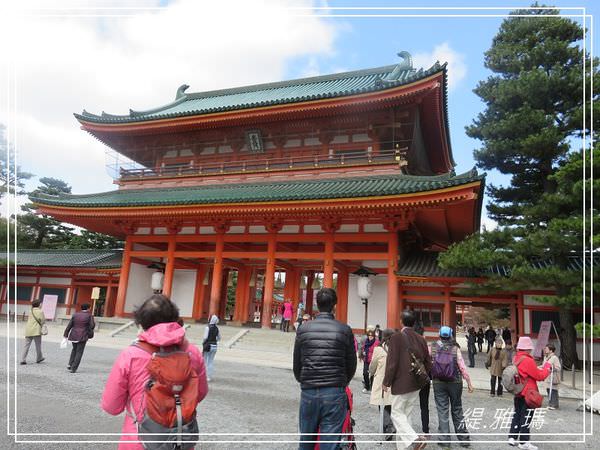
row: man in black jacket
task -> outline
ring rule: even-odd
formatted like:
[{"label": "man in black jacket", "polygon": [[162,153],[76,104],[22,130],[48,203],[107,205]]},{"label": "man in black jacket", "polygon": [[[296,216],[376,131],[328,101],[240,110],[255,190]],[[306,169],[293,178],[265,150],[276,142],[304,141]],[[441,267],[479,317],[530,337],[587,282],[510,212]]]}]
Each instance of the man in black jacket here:
[{"label": "man in black jacket", "polygon": [[295,341],[293,369],[296,380],[301,384],[301,399],[299,419],[301,437],[300,450],[312,450],[315,444],[309,441],[315,441],[319,431],[319,445],[321,450],[332,450],[337,448],[341,437],[334,434],[341,433],[348,406],[345,389],[353,377],[356,370],[357,362],[353,333],[350,327],[334,319],[333,311],[338,298],[334,289],[324,288],[317,293],[317,302],[319,313],[314,320],[303,324],[298,330]]}]

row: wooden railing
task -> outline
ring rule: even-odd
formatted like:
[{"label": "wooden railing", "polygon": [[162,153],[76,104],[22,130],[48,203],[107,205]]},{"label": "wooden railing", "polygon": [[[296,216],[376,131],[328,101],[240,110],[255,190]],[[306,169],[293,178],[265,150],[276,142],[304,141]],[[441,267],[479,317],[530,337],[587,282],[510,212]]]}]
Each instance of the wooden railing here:
[{"label": "wooden railing", "polygon": [[382,150],[375,152],[368,150],[360,150],[338,154],[323,154],[304,156],[293,156],[277,158],[252,159],[244,160],[232,160],[225,162],[217,162],[201,163],[192,161],[186,164],[177,164],[165,166],[158,168],[120,169],[120,180],[134,180],[147,178],[189,176],[201,176],[238,173],[273,171],[316,168],[378,164],[391,164],[396,163],[401,166],[406,164],[406,149],[398,150]]}]

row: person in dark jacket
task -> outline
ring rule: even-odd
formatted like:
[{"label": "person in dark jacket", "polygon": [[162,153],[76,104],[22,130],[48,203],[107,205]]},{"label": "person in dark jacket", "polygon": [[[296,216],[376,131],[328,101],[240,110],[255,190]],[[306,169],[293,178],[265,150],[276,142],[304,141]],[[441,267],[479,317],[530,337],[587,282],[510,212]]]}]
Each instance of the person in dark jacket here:
[{"label": "person in dark jacket", "polygon": [[494,343],[497,335],[496,331],[492,328],[490,323],[484,334],[487,342],[487,352],[488,354],[493,347],[494,347]]},{"label": "person in dark jacket", "polygon": [[68,339],[71,342],[73,347],[70,356],[67,368],[70,372],[75,373],[77,370],[81,361],[87,340],[93,337],[93,331],[95,327],[95,322],[93,317],[90,313],[88,304],[83,304],[80,311],[73,314],[64,332],[64,337]]},{"label": "person in dark jacket", "polygon": [[484,340],[484,332],[482,328],[480,327],[477,332],[476,337],[477,344],[478,348],[478,350],[481,354]]},{"label": "person in dark jacket", "polygon": [[348,402],[345,389],[355,374],[357,363],[353,332],[350,327],[334,319],[333,313],[337,298],[335,290],[323,287],[317,294],[317,304],[320,312],[314,320],[303,323],[297,332],[294,346],[293,361],[294,376],[301,386],[301,396],[299,417],[300,443],[299,450],[313,449],[315,444],[311,442],[318,437],[320,450],[338,449],[340,437],[335,433],[341,433],[348,406]]},{"label": "person in dark jacket", "polygon": [[469,367],[474,368],[475,364],[476,344],[477,336],[473,327],[471,327],[467,335],[467,346],[469,361]]},{"label": "person in dark jacket", "polygon": [[388,353],[386,361],[386,368],[382,389],[387,390],[391,388],[392,420],[397,431],[396,439],[397,449],[408,448],[414,443],[414,450],[420,450],[428,444],[425,436],[418,436],[412,427],[409,418],[413,408],[419,397],[419,393],[424,384],[411,372],[411,353],[420,361],[428,374],[431,370],[431,359],[425,339],[412,329],[415,323],[415,317],[412,311],[407,310],[402,313],[402,330],[391,337],[388,346]]}]

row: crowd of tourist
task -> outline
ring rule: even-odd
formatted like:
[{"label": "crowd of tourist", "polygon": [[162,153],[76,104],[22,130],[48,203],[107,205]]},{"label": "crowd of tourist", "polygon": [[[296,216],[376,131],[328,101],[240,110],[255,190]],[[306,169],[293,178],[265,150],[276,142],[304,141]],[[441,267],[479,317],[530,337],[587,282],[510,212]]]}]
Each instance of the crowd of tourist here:
[{"label": "crowd of tourist", "polygon": [[[451,448],[450,418],[459,445],[470,447],[470,439],[464,418],[462,402],[464,381],[469,393],[473,392],[473,384],[452,328],[441,325],[437,338],[429,345],[423,335],[425,330],[412,311],[402,311],[400,329],[385,329],[369,326],[359,345],[350,327],[334,319],[337,296],[335,290],[323,287],[317,294],[318,314],[312,317],[305,313],[301,304],[296,311],[296,333],[293,357],[293,373],[301,388],[299,414],[300,450],[313,449],[317,440],[319,450],[340,449],[340,439],[350,449],[352,429],[350,415],[352,396],[348,386],[356,371],[359,359],[362,363],[363,393],[370,393],[369,404],[379,407],[380,432],[386,440],[395,440],[398,449],[423,449],[429,442],[429,394],[432,388],[438,419],[438,433],[434,440],[441,448]],[[199,434],[195,411],[198,404],[208,394],[208,384],[214,376],[214,362],[220,336],[218,316],[212,315],[205,329],[201,349],[187,341],[177,306],[163,295],[155,294],[134,311],[135,323],[143,329],[134,342],[120,353],[113,366],[104,389],[101,404],[103,410],[114,416],[125,412],[120,449],[158,449],[144,433],[159,433],[162,438],[173,443],[165,448],[191,449]],[[542,405],[537,382],[543,381],[551,410],[559,407],[560,362],[551,343],[544,348],[544,361],[539,368],[531,354],[534,345],[528,336],[520,336],[515,349],[512,345],[513,330],[495,330],[489,325],[486,330],[470,328],[466,335],[469,367],[474,367],[474,355],[482,350],[484,339],[488,344],[485,366],[490,372],[490,396],[503,396],[505,388],[514,395],[514,410],[508,444],[526,450],[537,449],[530,442],[529,411]],[[67,369],[74,374],[80,365],[87,340],[94,337],[95,322],[88,305],[82,305],[80,311],[73,314],[64,332],[64,346],[71,341],[72,347]],[[32,341],[36,346],[36,363],[43,363],[42,336],[48,332],[39,301],[33,301],[25,331],[25,341],[21,361],[24,366]],[[293,304],[288,298],[282,308],[282,332],[288,332],[293,315]],[[412,427],[410,417],[418,399],[421,411],[421,434]]]}]

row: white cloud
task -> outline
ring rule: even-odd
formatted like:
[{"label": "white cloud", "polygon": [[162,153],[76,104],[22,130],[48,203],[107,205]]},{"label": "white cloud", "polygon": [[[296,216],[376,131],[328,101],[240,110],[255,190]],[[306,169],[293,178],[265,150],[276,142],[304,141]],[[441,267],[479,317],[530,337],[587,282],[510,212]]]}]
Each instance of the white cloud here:
[{"label": "white cloud", "polygon": [[413,62],[415,67],[430,68],[437,60],[441,63],[448,62],[448,81],[449,89],[452,89],[457,86],[462,79],[466,76],[467,68],[465,61],[465,55],[454,50],[450,46],[448,42],[445,42],[435,47],[432,52],[428,53],[426,52],[416,53],[413,57]]},{"label": "white cloud", "polygon": [[498,227],[498,223],[495,221],[489,218],[484,214],[483,216],[482,214],[481,225],[481,231],[485,230],[490,231],[495,229]]},{"label": "white cloud", "polygon": [[[286,4],[276,0],[253,1],[201,2],[193,0],[175,0],[168,8],[142,11],[132,17],[68,17],[14,16],[0,30],[0,41],[12,43],[5,50],[0,65],[0,74],[7,74],[7,61],[12,61],[17,80],[16,113],[12,117],[18,138],[16,144],[21,168],[39,175],[61,178],[71,184],[75,193],[95,192],[113,188],[104,168],[104,146],[80,129],[72,114],[85,108],[91,112],[127,113],[129,108],[141,110],[166,104],[174,100],[176,88],[185,82],[190,85],[190,92],[279,80],[284,78],[287,64],[300,56],[311,62],[306,70],[318,70],[315,57],[333,54],[338,28],[309,10],[297,11],[285,8]],[[6,123],[9,117],[5,105],[0,105],[0,122]],[[312,6],[311,0],[288,3],[293,6]],[[145,1],[143,5],[158,6],[159,2]]]}]

